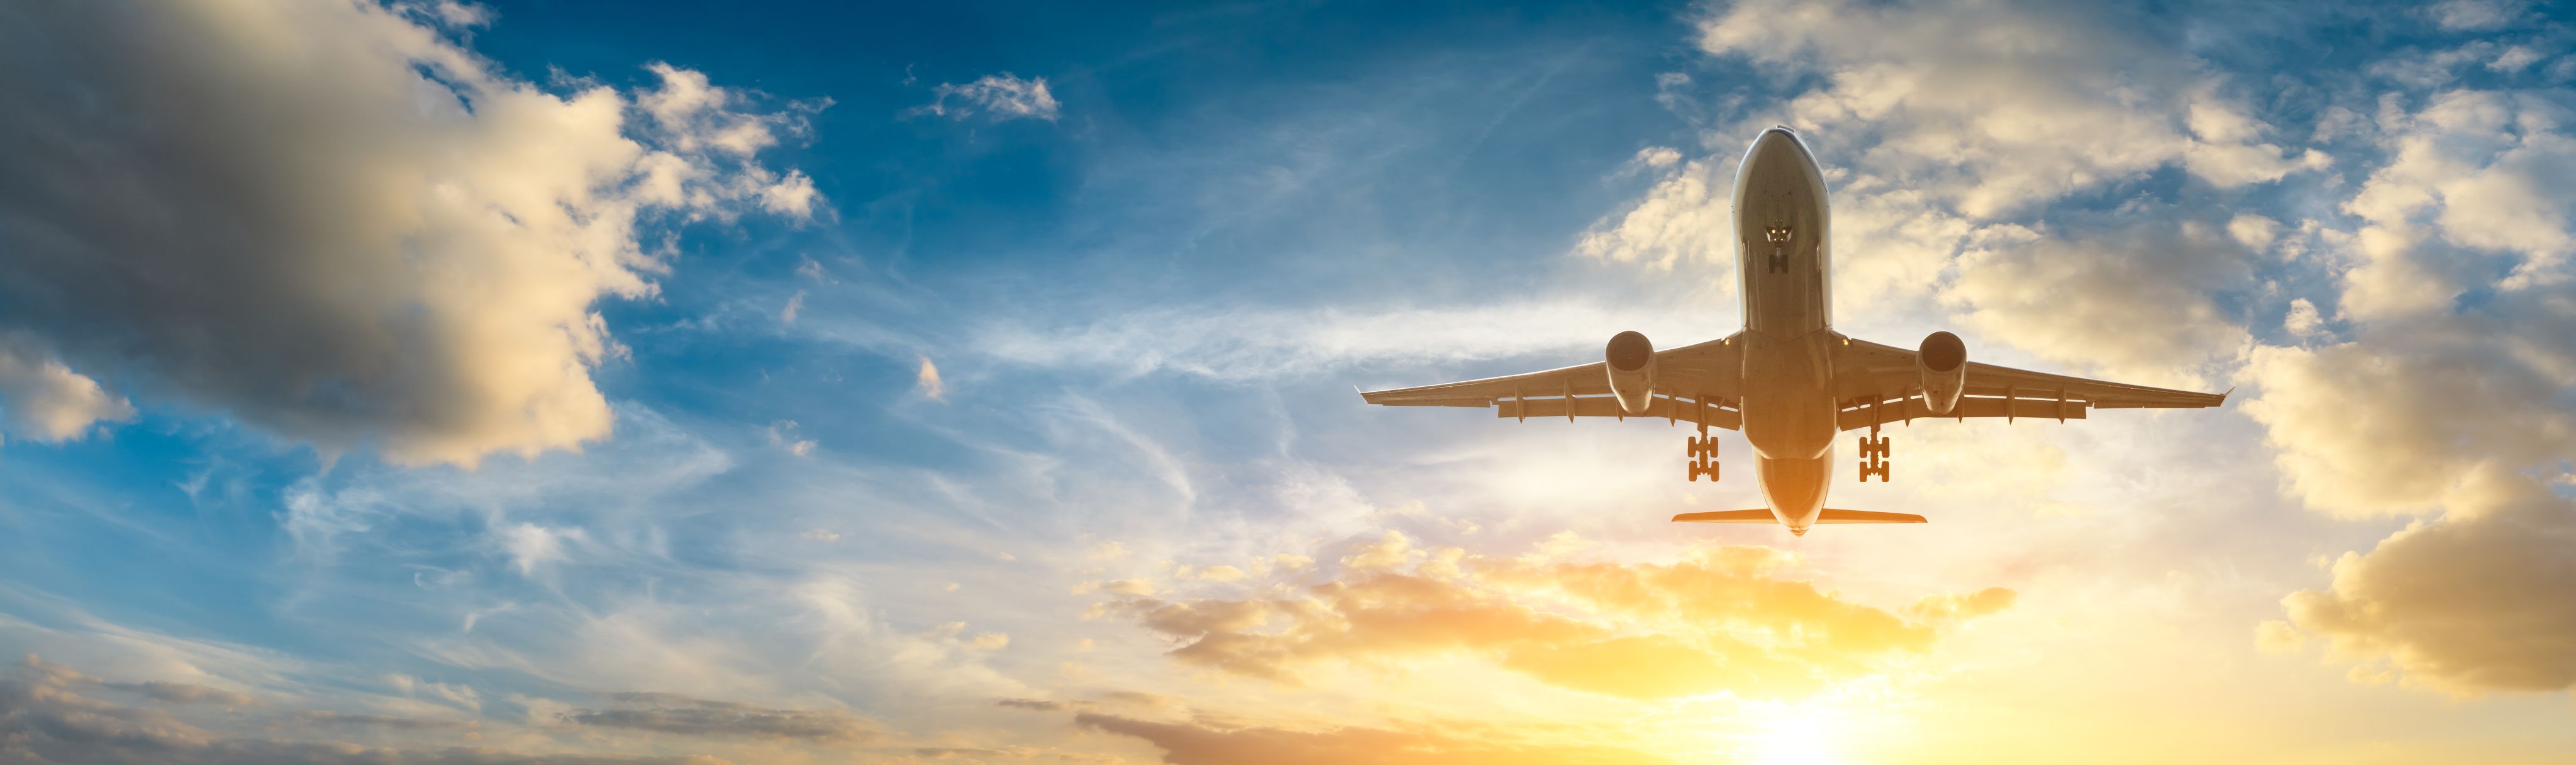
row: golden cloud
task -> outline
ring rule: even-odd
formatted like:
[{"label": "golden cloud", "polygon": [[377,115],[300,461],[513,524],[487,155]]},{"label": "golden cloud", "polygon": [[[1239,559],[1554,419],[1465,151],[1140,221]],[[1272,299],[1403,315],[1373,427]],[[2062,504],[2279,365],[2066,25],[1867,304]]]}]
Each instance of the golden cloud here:
[{"label": "golden cloud", "polygon": [[1433,730],[1395,730],[1361,727],[1337,727],[1313,732],[1266,727],[1231,727],[1205,721],[1159,722],[1083,712],[1074,719],[1082,727],[1144,739],[1167,752],[1163,761],[1175,765],[1435,765],[1475,763],[1479,765],[1643,765],[1671,760],[1630,750],[1608,747],[1527,744],[1492,734],[1465,736]]},{"label": "golden cloud", "polygon": [[1133,598],[1106,606],[1182,643],[1169,654],[1184,664],[1287,684],[1302,684],[1306,668],[1333,661],[1377,664],[1453,655],[1487,656],[1503,667],[1558,687],[1631,699],[1677,698],[1724,692],[1751,698],[1800,698],[1838,680],[1869,674],[1933,647],[1937,627],[1994,612],[2011,604],[2013,591],[1998,588],[1967,595],[1935,594],[1905,609],[1913,618],[1844,600],[1809,583],[1779,576],[1800,561],[1795,554],[1760,546],[1705,547],[1674,563],[1550,563],[1469,555],[1430,556],[1410,569],[1384,567],[1381,560],[1346,562],[1340,577],[1288,597],[1180,600]]}]

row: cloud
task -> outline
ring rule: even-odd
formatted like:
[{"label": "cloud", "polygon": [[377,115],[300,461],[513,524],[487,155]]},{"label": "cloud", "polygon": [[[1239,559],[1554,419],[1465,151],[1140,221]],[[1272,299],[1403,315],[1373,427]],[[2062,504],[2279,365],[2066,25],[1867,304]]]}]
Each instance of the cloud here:
[{"label": "cloud", "polygon": [[642,244],[657,227],[756,208],[799,219],[815,204],[810,179],[765,168],[751,156],[794,125],[793,115],[746,112],[747,100],[691,71],[655,64],[659,85],[630,93],[577,81],[561,94],[506,76],[429,24],[467,24],[483,17],[461,5],[428,6],[437,20],[372,3],[336,2],[310,7],[268,3],[174,4],[148,15],[88,3],[17,10],[0,37],[0,141],[19,148],[0,156],[0,327],[35,334],[72,370],[129,372],[138,384],[332,450],[374,445],[395,463],[473,463],[488,453],[569,449],[610,434],[612,415],[590,375],[621,350],[592,306],[603,298],[650,296],[664,263]]},{"label": "cloud", "polygon": [[95,380],[74,372],[53,357],[38,354],[32,339],[22,334],[0,333],[0,408],[5,408],[9,433],[54,442],[80,438],[93,422],[130,419],[136,412],[124,398],[109,395]]},{"label": "cloud", "polygon": [[2423,10],[2443,29],[2457,31],[2493,30],[2509,25],[2519,17],[2527,5],[2517,0],[2444,0]]},{"label": "cloud", "polygon": [[1973,219],[1991,218],[2111,180],[2134,177],[2176,161],[2212,184],[2228,186],[2271,180],[2322,160],[2321,154],[2288,161],[2278,146],[2256,142],[2267,129],[2223,97],[2220,78],[2206,72],[2176,45],[2144,32],[2157,27],[2108,6],[1992,2],[1949,4],[1799,3],[1783,0],[1730,3],[1700,20],[1700,47],[1713,55],[1741,57],[1782,72],[1823,74],[1827,84],[1795,97],[1785,107],[1791,123],[1829,135],[1859,171],[1932,194]]},{"label": "cloud", "polygon": [[2283,599],[2291,626],[2327,642],[2329,657],[2394,668],[2408,680],[2460,696],[2500,691],[2560,691],[2576,689],[2576,598],[2576,554],[2576,504],[2531,481],[2514,481],[2488,505],[2470,506],[2441,519],[2411,525],[2365,553],[2346,553],[2335,562],[2329,590],[2302,590]]},{"label": "cloud", "polygon": [[[2576,115],[2550,95],[2456,90],[2432,96],[2411,114],[2390,101],[2377,120],[2387,159],[2343,206],[2360,220],[2335,297],[2349,340],[2310,348],[2255,348],[2240,378],[2260,388],[2244,409],[2265,426],[2288,491],[2309,506],[2343,517],[2427,514],[2369,549],[2336,557],[2326,587],[2296,591],[2282,600],[2288,618],[2257,633],[2270,651],[2322,641],[2328,661],[2349,663],[2356,682],[2399,682],[2455,695],[2576,689],[2576,605],[2564,596],[2576,583],[2576,505],[2561,490],[2576,459],[2576,411],[2565,394],[2576,384],[2576,304],[2566,287],[2565,261],[2571,243],[2568,169],[2576,166],[2576,141],[2557,129]],[[2295,334],[2319,321],[2320,305],[2294,302],[2288,323]]]},{"label": "cloud", "polygon": [[586,538],[586,533],[580,528],[558,529],[523,522],[505,526],[496,532],[497,542],[512,564],[524,576],[533,575],[536,568],[544,563],[567,560],[566,540],[579,541]]},{"label": "cloud", "polygon": [[2234,353],[2247,340],[2246,332],[2221,311],[2211,297],[2220,284],[2242,283],[2249,274],[2238,249],[2208,226],[2187,222],[2179,226],[2145,225],[2075,238],[2046,236],[2017,226],[1999,226],[1984,231],[1956,262],[1957,276],[1941,295],[1977,333],[1972,336],[1998,340],[2054,360],[2094,364],[2123,379],[2152,384],[2195,385],[2187,365]]},{"label": "cloud", "polygon": [[1597,355],[1600,343],[1621,329],[1640,329],[1651,336],[1700,339],[1707,329],[1692,317],[1641,306],[1614,307],[1586,302],[1556,301],[1529,303],[1493,303],[1441,308],[1407,308],[1360,312],[1328,308],[1283,309],[1203,306],[1158,308],[1111,316],[1081,327],[1044,329],[998,323],[978,328],[971,346],[1006,362],[1047,367],[1092,367],[1130,375],[1165,372],[1225,380],[1276,379],[1333,374],[1361,366],[1390,363],[1449,364],[1579,348]]},{"label": "cloud", "polygon": [[205,703],[227,706],[247,706],[257,702],[245,695],[221,690],[202,685],[164,681],[149,681],[136,683],[103,683],[102,687],[138,693],[155,701],[178,704]]},{"label": "cloud", "polygon": [[[30,656],[17,667],[15,679],[0,681],[0,762],[46,765],[56,763],[90,765],[273,765],[280,762],[307,765],[726,765],[711,757],[644,757],[601,755],[569,755],[461,747],[427,750],[410,750],[362,745],[338,740],[299,740],[271,735],[257,738],[235,737],[201,728],[154,709],[122,706],[80,694],[85,675]],[[325,714],[288,717],[287,721],[322,725],[383,724],[372,716]]]},{"label": "cloud", "polygon": [[563,715],[565,721],[577,725],[641,730],[698,737],[731,737],[845,743],[871,741],[884,735],[863,719],[837,710],[797,710],[764,708],[741,703],[707,700],[667,693],[631,692],[608,695],[617,706],[609,709],[572,711]]},{"label": "cloud", "polygon": [[1144,739],[1165,752],[1164,761],[1173,765],[1428,765],[1573,763],[1591,765],[1666,763],[1670,760],[1631,750],[1597,746],[1558,746],[1524,743],[1497,732],[1462,737],[1433,730],[1405,731],[1349,726],[1306,731],[1269,727],[1233,726],[1201,721],[1157,722],[1086,712],[1075,715],[1077,726]]},{"label": "cloud", "polygon": [[939,370],[926,356],[922,356],[917,374],[916,387],[925,398],[945,403],[945,387]]},{"label": "cloud", "polygon": [[[2571,458],[2569,444],[2576,443],[2576,415],[2556,403],[2570,380],[2520,363],[2507,351],[2474,343],[2401,344],[2383,339],[2310,348],[2257,348],[2242,375],[2262,388],[2242,408],[2265,426],[2290,489],[2311,506],[2346,517],[2425,512],[2462,502],[2485,503],[2501,472],[2533,468]],[[2474,326],[2461,326],[2455,332],[2478,333]]]},{"label": "cloud", "polygon": [[1801,698],[1832,682],[1865,674],[1897,657],[1929,650],[1941,625],[1997,611],[2012,601],[2009,589],[1930,599],[1915,606],[1922,622],[1842,600],[1807,583],[1776,577],[1798,562],[1796,555],[1764,547],[1706,547],[1673,564],[1576,563],[1437,554],[1410,571],[1393,570],[1407,558],[1364,560],[1404,541],[1393,534],[1346,560],[1339,578],[1292,596],[1172,601],[1138,598],[1112,603],[1110,609],[1181,643],[1170,655],[1185,664],[1292,685],[1302,683],[1310,667],[1331,661],[1381,665],[1444,655],[1478,656],[1560,688],[1634,699],[1664,699],[1728,692],[1747,698]]},{"label": "cloud", "polygon": [[941,84],[934,88],[934,101],[918,110],[962,120],[982,112],[997,121],[1026,118],[1054,121],[1058,116],[1060,104],[1048,89],[1045,78],[1022,79],[1006,72],[998,75],[988,75],[968,84]]},{"label": "cloud", "polygon": [[[1679,164],[1678,152],[1665,148],[1672,156],[1640,154],[1637,161],[1650,168],[1670,168],[1641,199],[1629,205],[1625,211],[1595,223],[1579,239],[1574,252],[1587,257],[1666,269],[1685,264],[1731,264],[1735,251],[1731,205],[1733,163],[1707,157]],[[1713,284],[1732,285],[1732,279],[1712,276]]]},{"label": "cloud", "polygon": [[2576,137],[2555,128],[2576,123],[2576,110],[2540,94],[2460,90],[2436,95],[2420,112],[2385,115],[2383,144],[2390,157],[2342,208],[2367,222],[2357,233],[2359,263],[2344,274],[2343,312],[2356,317],[2395,319],[2442,312],[2472,286],[2485,286],[2492,264],[2474,254],[2506,255],[2512,272],[2495,286],[2511,291],[2565,284],[2567,259],[2576,249]]},{"label": "cloud", "polygon": [[780,420],[772,423],[763,432],[770,446],[784,450],[796,457],[806,457],[811,455],[818,444],[814,440],[802,438],[798,423],[792,420]]}]

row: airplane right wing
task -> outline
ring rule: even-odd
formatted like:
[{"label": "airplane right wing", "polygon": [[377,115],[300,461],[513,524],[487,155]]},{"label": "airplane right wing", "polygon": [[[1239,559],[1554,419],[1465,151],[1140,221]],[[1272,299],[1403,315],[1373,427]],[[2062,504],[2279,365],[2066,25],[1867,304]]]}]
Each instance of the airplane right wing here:
[{"label": "airplane right wing", "polygon": [[2136,408],[2204,408],[2222,405],[2227,395],[2176,390],[2030,371],[1967,361],[1964,392],[1951,413],[1933,414],[1922,402],[1916,351],[1850,338],[1837,354],[1835,377],[1836,393],[1843,403],[1839,426],[1845,430],[1917,418],[1991,417],[2069,420],[2085,418],[2087,409]]}]

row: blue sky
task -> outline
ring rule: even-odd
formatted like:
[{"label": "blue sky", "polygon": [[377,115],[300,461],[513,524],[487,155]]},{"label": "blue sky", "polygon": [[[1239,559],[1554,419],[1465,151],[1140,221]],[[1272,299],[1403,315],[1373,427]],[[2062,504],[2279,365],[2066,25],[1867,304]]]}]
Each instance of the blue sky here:
[{"label": "blue sky", "polygon": [[[1,162],[0,654],[29,657],[0,688],[0,757],[42,762],[331,762],[351,742],[404,762],[685,761],[1499,762],[2424,761],[2543,762],[2567,749],[2576,583],[2576,313],[2566,261],[2576,252],[2576,41],[2555,5],[2474,0],[2415,5],[1955,3],[992,5],[239,2],[0,9],[0,139],[26,148]],[[1895,531],[1673,527],[1672,512],[1759,504],[1740,457],[1719,485],[1681,482],[1678,430],[1650,423],[1505,423],[1478,412],[1372,410],[1350,392],[1581,364],[1620,329],[1672,346],[1729,334],[1738,324],[1725,196],[1744,143],[1772,123],[1800,128],[1834,187],[1837,328],[1894,345],[1953,329],[1983,361],[2238,394],[2215,413],[2105,412],[2079,425],[1930,423],[1902,430],[1894,484],[1836,484],[1837,506],[1925,513],[1934,523]]]}]

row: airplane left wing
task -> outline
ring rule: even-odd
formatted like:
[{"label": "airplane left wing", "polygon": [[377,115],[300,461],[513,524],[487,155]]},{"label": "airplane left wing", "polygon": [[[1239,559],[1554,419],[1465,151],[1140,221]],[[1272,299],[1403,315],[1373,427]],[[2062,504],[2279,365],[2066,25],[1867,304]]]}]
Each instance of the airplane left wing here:
[{"label": "airplane left wing", "polygon": [[1953,412],[1933,415],[1922,401],[1916,351],[1849,338],[1836,354],[1835,387],[1842,404],[1839,425],[1844,431],[1917,418],[1986,417],[2082,420],[2089,409],[2132,408],[2203,408],[2223,405],[2227,394],[2200,393],[2030,371],[1968,361],[1962,396]]},{"label": "airplane left wing", "polygon": [[1654,395],[1646,413],[1631,415],[1622,410],[1610,387],[1606,365],[1595,363],[1523,374],[1411,388],[1363,392],[1366,403],[1395,406],[1438,406],[1494,408],[1498,417],[1525,419],[1532,417],[1626,417],[1661,418],[1728,429],[1740,428],[1735,405],[1740,366],[1733,337],[1655,352]]}]

